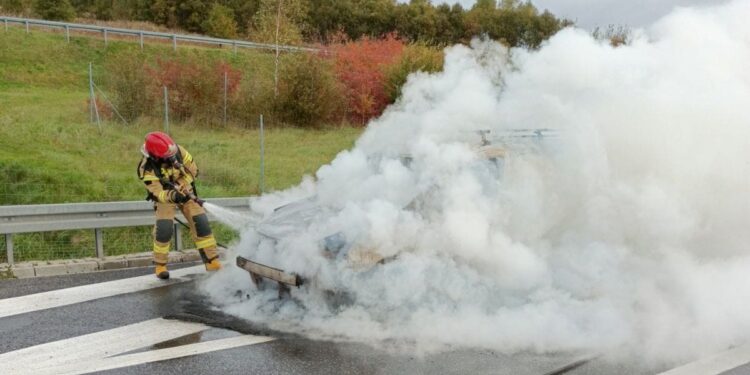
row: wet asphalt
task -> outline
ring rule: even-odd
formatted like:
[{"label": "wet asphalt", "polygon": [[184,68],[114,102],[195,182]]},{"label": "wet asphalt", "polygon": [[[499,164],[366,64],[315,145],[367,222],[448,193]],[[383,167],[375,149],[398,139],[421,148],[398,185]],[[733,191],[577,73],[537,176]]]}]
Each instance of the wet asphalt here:
[{"label": "wet asphalt", "polygon": [[[542,355],[532,353],[508,355],[487,350],[463,349],[421,356],[353,343],[318,341],[286,333],[273,332],[251,322],[223,314],[207,305],[201,296],[194,292],[195,280],[140,292],[126,294],[40,311],[0,318],[0,353],[119,327],[161,317],[204,323],[215,328],[156,345],[160,348],[239,335],[243,333],[278,337],[275,341],[158,362],[150,363],[102,372],[106,374],[498,374],[502,375],[561,374],[587,375],[592,374],[653,374],[665,369],[640,369],[638,364],[616,365],[600,358],[569,367],[581,357],[568,354]],[[19,280],[0,280],[0,299],[64,288],[148,274],[152,272],[150,268],[144,268],[77,275]]]}]

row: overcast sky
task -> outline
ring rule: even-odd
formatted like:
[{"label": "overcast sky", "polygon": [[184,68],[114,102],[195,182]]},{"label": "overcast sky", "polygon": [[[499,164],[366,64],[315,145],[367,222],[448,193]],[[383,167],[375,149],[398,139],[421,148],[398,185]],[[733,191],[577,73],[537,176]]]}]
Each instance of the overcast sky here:
[{"label": "overcast sky", "polygon": [[[667,13],[676,6],[702,6],[726,2],[728,0],[531,0],[540,9],[547,9],[556,15],[572,19],[580,26],[588,29],[592,29],[597,26],[606,26],[610,24],[638,27],[647,26]],[[476,0],[433,0],[433,3],[443,2],[448,3],[458,2],[468,9]]]}]

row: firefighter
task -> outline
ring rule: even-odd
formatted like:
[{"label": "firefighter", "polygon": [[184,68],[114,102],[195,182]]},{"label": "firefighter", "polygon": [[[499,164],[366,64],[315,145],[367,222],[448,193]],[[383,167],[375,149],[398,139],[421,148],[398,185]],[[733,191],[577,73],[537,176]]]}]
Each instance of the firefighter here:
[{"label": "firefighter", "polygon": [[208,271],[214,271],[222,268],[218,258],[216,241],[209,225],[206,213],[202,206],[202,201],[197,198],[194,181],[198,173],[198,168],[191,154],[184,148],[176,144],[167,134],[160,132],[152,132],[147,134],[141,150],[143,157],[138,166],[138,174],[148,192],[147,199],[154,202],[156,221],[153,232],[153,252],[156,276],[161,279],[169,279],[167,267],[169,250],[174,227],[173,220],[178,207],[188,221],[192,238]]}]

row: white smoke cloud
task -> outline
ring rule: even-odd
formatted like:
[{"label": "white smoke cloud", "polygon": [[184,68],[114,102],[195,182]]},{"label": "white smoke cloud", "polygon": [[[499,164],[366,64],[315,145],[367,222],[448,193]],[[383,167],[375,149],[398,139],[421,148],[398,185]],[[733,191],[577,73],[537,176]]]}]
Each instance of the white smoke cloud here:
[{"label": "white smoke cloud", "polygon": [[[746,109],[750,101],[750,23],[750,0],[739,0],[716,8],[678,10],[638,34],[631,45],[614,48],[578,29],[564,29],[537,51],[509,50],[491,41],[447,48],[444,72],[412,75],[403,90],[403,97],[370,125],[352,150],[344,151],[296,189],[257,198],[252,208],[268,216],[280,204],[315,195],[320,209],[296,212],[307,224],[275,244],[252,230],[244,233],[236,251],[257,261],[302,274],[312,281],[294,292],[295,300],[277,301],[275,291],[254,292],[246,272],[230,267],[203,283],[223,310],[277,328],[322,337],[371,343],[401,343],[424,351],[453,346],[489,348],[511,353],[525,350],[602,352],[636,356],[654,363],[680,362],[750,340],[750,230],[750,117]],[[508,148],[501,171],[477,153],[478,129],[491,129],[496,135],[509,129],[556,128],[558,135],[538,149]],[[321,239],[337,233],[356,246],[393,260],[367,270],[340,258],[322,256]],[[334,304],[329,290],[345,296]],[[249,297],[237,298],[238,288]]]}]

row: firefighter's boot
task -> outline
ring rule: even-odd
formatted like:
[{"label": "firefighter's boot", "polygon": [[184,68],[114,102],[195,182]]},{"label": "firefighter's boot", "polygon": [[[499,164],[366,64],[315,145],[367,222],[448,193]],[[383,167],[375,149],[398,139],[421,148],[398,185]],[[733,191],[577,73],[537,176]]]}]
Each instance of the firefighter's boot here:
[{"label": "firefighter's boot", "polygon": [[199,253],[204,263],[205,267],[207,271],[216,271],[222,268],[221,262],[219,260],[217,251],[215,247],[211,247],[213,248],[199,249]]},{"label": "firefighter's boot", "polygon": [[157,278],[162,279],[164,280],[169,279],[169,273],[167,269],[166,264],[156,264],[155,269],[155,274]]},{"label": "firefighter's boot", "polygon": [[218,258],[215,258],[208,263],[205,264],[205,266],[207,271],[216,271],[222,268],[221,262],[220,262]]}]

